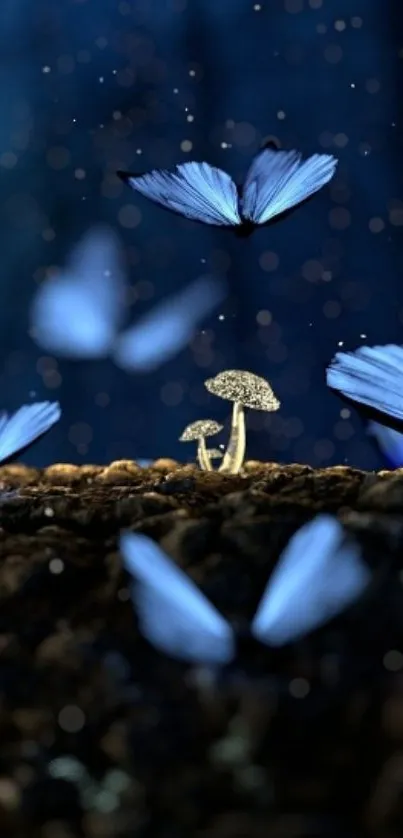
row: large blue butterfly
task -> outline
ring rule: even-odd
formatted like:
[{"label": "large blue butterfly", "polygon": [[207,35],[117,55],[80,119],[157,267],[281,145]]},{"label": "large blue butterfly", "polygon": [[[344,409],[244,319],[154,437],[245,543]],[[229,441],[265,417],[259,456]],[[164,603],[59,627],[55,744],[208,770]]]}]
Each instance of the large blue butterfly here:
[{"label": "large blue butterfly", "polygon": [[354,352],[338,352],[327,369],[327,382],[328,386],[342,393],[346,398],[365,406],[372,412],[382,415],[382,423],[386,425],[400,424],[403,420],[403,346],[389,345],[369,347],[365,346],[361,347]]},{"label": "large blue butterfly", "polygon": [[[356,600],[368,585],[371,575],[361,558],[359,546],[347,539],[344,529],[336,519],[328,515],[320,515],[299,530],[290,540],[271,576],[251,625],[251,634],[264,644],[276,647],[292,642],[330,620]],[[192,663],[223,665],[232,662],[236,652],[236,637],[232,627],[202,593],[187,575],[147,536],[127,532],[120,537],[120,547],[126,568],[135,579],[133,597],[142,633],[155,647],[166,654]]]},{"label": "large blue butterfly", "polygon": [[338,162],[332,155],[316,154],[303,161],[299,152],[264,148],[254,159],[247,173],[243,187],[239,189],[227,173],[204,162],[189,162],[177,165],[175,171],[157,170],[138,176],[128,172],[118,172],[119,177],[141,194],[168,209],[193,220],[207,224],[237,228],[240,232],[249,233],[257,226],[268,223],[276,216],[281,215],[314,194],[332,178]]}]

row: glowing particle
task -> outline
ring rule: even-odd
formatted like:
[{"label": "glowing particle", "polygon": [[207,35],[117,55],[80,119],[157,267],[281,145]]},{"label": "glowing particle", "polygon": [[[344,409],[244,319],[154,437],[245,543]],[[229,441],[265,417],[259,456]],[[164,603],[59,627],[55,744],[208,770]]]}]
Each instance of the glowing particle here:
[{"label": "glowing particle", "polygon": [[277,113],[277,118],[280,120],[284,120],[286,116],[286,114],[283,110],[279,110]]},{"label": "glowing particle", "polygon": [[75,733],[81,730],[85,723],[85,716],[81,708],[75,705],[66,705],[60,712],[58,716],[58,722],[60,727],[65,731],[69,733]]},{"label": "glowing particle", "polygon": [[289,687],[289,691],[292,696],[297,699],[302,699],[306,697],[310,691],[310,686],[308,681],[304,678],[295,678],[290,681]]},{"label": "glowing particle", "polygon": [[180,145],[180,147],[182,151],[187,152],[191,151],[193,147],[193,143],[189,140],[183,140]]},{"label": "glowing particle", "polygon": [[64,563],[61,559],[57,558],[53,558],[49,563],[49,569],[52,574],[57,575],[61,574],[63,572],[64,568]]},{"label": "glowing particle", "polygon": [[383,662],[384,666],[387,670],[395,672],[403,668],[403,655],[400,651],[396,650],[390,650],[384,655]]},{"label": "glowing particle", "polygon": [[47,74],[51,72],[51,67],[48,65],[46,65],[42,67],[42,72],[45,74]]}]

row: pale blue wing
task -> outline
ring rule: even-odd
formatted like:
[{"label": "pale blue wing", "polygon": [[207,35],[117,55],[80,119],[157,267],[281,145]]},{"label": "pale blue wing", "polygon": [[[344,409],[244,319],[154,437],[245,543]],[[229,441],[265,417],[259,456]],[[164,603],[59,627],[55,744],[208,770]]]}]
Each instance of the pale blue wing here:
[{"label": "pale blue wing", "polygon": [[66,269],[59,275],[44,282],[37,292],[32,303],[30,316],[31,324],[30,335],[40,347],[62,357],[78,359],[92,359],[104,357],[108,355],[124,314],[123,293],[124,278],[122,268],[119,242],[112,230],[106,227],[91,229],[73,250],[68,260]]},{"label": "pale blue wing", "polygon": [[403,347],[395,345],[384,345],[386,346],[361,347],[354,352],[337,352],[326,372],[328,386],[343,393],[346,397],[370,407],[397,419],[403,420]]},{"label": "pale blue wing", "polygon": [[179,293],[165,300],[154,308],[134,325],[117,338],[114,348],[113,357],[117,365],[127,371],[140,372],[150,372],[165,363],[186,347],[192,338],[198,323],[211,313],[223,300],[226,294],[226,287],[223,282],[206,275],[196,280]]},{"label": "pale blue wing", "polygon": [[119,172],[119,176],[135,190],[156,203],[189,219],[212,225],[233,226],[241,223],[238,207],[238,195],[236,185],[227,173],[204,162],[189,162],[175,166],[175,171],[155,170],[140,176]]},{"label": "pale blue wing", "polygon": [[49,402],[45,401],[23,406],[10,416],[3,414],[0,419],[0,462],[8,459],[29,445],[46,432],[60,419],[61,413],[60,405],[56,402]]},{"label": "pale blue wing", "polygon": [[403,467],[403,434],[392,428],[387,427],[375,421],[371,421],[368,425],[368,433],[375,437],[379,447],[389,464],[395,468],[399,468]]},{"label": "pale blue wing", "polygon": [[370,581],[370,572],[362,560],[358,546],[346,538],[343,528],[336,519],[328,515],[320,515],[304,526],[291,538],[271,576],[252,624],[252,634],[264,643],[273,646],[279,646],[296,640],[330,620],[354,602],[364,590]]},{"label": "pale blue wing", "polygon": [[133,600],[137,611],[141,632],[151,644],[167,655],[193,663],[218,664],[223,665],[230,662],[235,654],[235,638],[231,627],[185,573],[173,563],[159,547],[149,538],[141,534],[124,533],[120,539],[120,548],[126,569],[134,577]]},{"label": "pale blue wing", "polygon": [[264,224],[274,217],[288,210],[308,198],[324,186],[333,176],[338,162],[333,156],[324,154],[316,154],[303,161],[299,152],[289,151],[265,149],[256,156],[247,174],[243,189],[241,202],[241,211],[242,217],[257,224]]}]

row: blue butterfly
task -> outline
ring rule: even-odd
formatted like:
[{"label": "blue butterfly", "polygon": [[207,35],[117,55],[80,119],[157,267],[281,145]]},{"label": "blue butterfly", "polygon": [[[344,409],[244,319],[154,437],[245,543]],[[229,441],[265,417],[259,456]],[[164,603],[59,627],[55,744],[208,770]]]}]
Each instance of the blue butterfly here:
[{"label": "blue butterfly", "polygon": [[175,171],[157,170],[141,175],[118,171],[118,176],[131,187],[156,203],[189,219],[207,224],[238,228],[239,234],[248,235],[256,226],[266,224],[307,199],[320,189],[332,178],[338,162],[332,155],[316,154],[303,161],[299,152],[264,148],[254,159],[247,173],[243,187],[239,189],[227,173],[204,162],[189,162],[177,165]]},{"label": "blue butterfly", "polygon": [[41,285],[33,301],[31,311],[31,336],[39,346],[62,357],[77,359],[92,359],[106,357],[109,353],[124,314],[124,277],[121,264],[119,241],[110,228],[101,226],[90,229],[73,250],[61,275],[48,280]]},{"label": "blue butterfly", "polygon": [[224,300],[226,293],[226,288],[223,282],[208,276],[204,276],[197,279],[177,294],[164,300],[117,338],[114,346],[113,357],[116,364],[127,371],[144,372],[152,371],[171,358],[189,344],[200,320],[211,314],[212,310]]},{"label": "blue butterfly", "polygon": [[368,426],[368,433],[376,438],[379,447],[389,464],[394,468],[399,468],[403,467],[403,433],[374,421],[371,421]]},{"label": "blue butterfly", "polygon": [[45,401],[23,406],[10,416],[5,411],[0,416],[0,463],[10,460],[14,455],[30,446],[34,441],[44,434],[60,419],[61,411],[59,403]]},{"label": "blue butterfly", "polygon": [[[275,647],[291,643],[330,620],[354,602],[366,588],[371,578],[370,572],[362,560],[358,546],[348,540],[341,524],[330,515],[320,515],[303,527],[291,538],[271,576],[251,625],[251,634],[264,644]],[[149,538],[143,535],[126,532],[120,537],[120,548],[126,569],[137,580],[133,590],[133,599],[137,612],[141,632],[157,649],[172,657],[199,664],[225,665],[232,661],[236,653],[236,636],[231,626],[184,572]]]},{"label": "blue butterfly", "polygon": [[200,321],[225,299],[227,290],[223,281],[210,276],[199,277],[179,293],[164,300],[131,327],[121,333],[120,327],[126,313],[125,298],[125,279],[121,264],[120,244],[113,231],[106,227],[94,227],[86,234],[73,251],[62,274],[45,282],[38,290],[31,307],[31,336],[39,346],[59,356],[74,359],[98,359],[111,356],[117,365],[130,372],[147,372],[153,370],[180,352],[190,341]]},{"label": "blue butterfly", "polygon": [[383,346],[361,347],[354,352],[338,352],[327,369],[327,383],[329,387],[339,391],[348,399],[366,406],[373,412],[382,414],[382,420],[385,425],[390,425],[397,421],[403,421],[403,347],[391,344]]}]

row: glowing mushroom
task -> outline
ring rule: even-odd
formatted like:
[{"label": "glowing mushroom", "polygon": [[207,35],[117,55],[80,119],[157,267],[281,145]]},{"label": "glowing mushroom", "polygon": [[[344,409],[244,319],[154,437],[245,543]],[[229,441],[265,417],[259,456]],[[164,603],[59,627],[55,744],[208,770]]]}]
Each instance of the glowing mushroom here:
[{"label": "glowing mushroom", "polygon": [[206,381],[205,385],[209,392],[220,397],[234,402],[233,409],[230,438],[223,461],[218,470],[233,474],[238,473],[243,463],[246,444],[244,407],[266,411],[277,411],[281,404],[275,396],[269,383],[261,377],[246,371],[232,370],[227,370]]},{"label": "glowing mushroom", "polygon": [[198,420],[188,425],[184,430],[180,437],[180,441],[198,441],[197,457],[200,467],[204,470],[213,470],[209,454],[206,447],[206,438],[214,435],[223,429],[223,426],[218,423],[215,420],[207,419],[205,420]]}]

